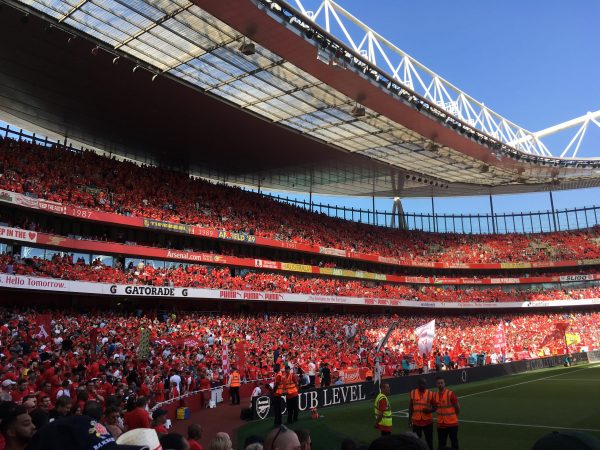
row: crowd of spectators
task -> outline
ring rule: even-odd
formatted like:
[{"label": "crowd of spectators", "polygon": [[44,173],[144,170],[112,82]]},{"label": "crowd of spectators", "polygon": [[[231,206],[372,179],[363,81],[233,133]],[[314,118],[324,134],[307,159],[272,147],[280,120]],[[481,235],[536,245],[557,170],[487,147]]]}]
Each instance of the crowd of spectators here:
[{"label": "crowd of spectators", "polygon": [[[435,318],[436,326],[434,348],[429,365],[435,370],[439,356],[451,354],[455,360],[473,354],[494,354],[495,335],[500,321],[505,323],[507,346],[504,353],[508,358],[520,351],[535,357],[543,347],[565,349],[561,338],[552,342],[547,340],[559,322],[569,321],[569,331],[581,335],[581,344],[593,349],[599,347],[600,313],[594,312],[438,316],[380,315],[345,314],[333,315],[263,313],[259,315],[186,312],[137,311],[133,313],[97,310],[37,310],[0,307],[0,400],[31,418],[31,436],[34,429],[45,430],[49,423],[68,416],[91,417],[116,438],[129,430],[152,427],[162,439],[174,439],[167,428],[161,402],[200,390],[216,389],[226,383],[223,361],[226,346],[229,363],[238,367],[244,382],[260,380],[262,385],[286,364],[309,373],[326,364],[335,375],[336,383],[343,382],[338,375],[351,368],[373,368],[376,356],[383,363],[384,377],[400,373],[406,359],[419,360],[415,328]],[[399,323],[384,347],[378,354],[375,349],[393,321]],[[141,330],[148,330],[148,351],[142,355]],[[236,348],[241,342],[244,348],[242,361]],[[48,333],[42,333],[41,324],[49,323]],[[4,416],[5,404],[0,404],[0,416]],[[3,433],[9,422],[3,422]]]},{"label": "crowd of spectators", "polygon": [[57,253],[49,260],[36,257],[30,258],[22,258],[18,255],[2,254],[0,258],[0,273],[104,283],[216,289],[223,290],[236,290],[314,295],[393,299],[416,301],[457,302],[515,302],[584,299],[597,298],[600,294],[600,286],[589,286],[577,288],[566,288],[544,289],[539,288],[506,290],[501,287],[478,288],[457,286],[450,286],[397,284],[393,283],[310,276],[299,276],[264,272],[248,271],[243,275],[234,275],[228,267],[221,268],[203,265],[181,265],[169,268],[154,268],[152,264],[141,263],[123,268],[118,262],[114,268],[95,260],[90,264],[74,261],[70,255],[61,256]]},{"label": "crowd of spectators", "polygon": [[[104,407],[110,395],[119,395],[125,399],[133,393],[146,397],[151,404],[210,385],[213,381],[223,382],[222,350],[227,346],[230,363],[236,364],[236,343],[243,342],[245,359],[239,368],[244,379],[253,380],[272,377],[275,364],[287,363],[307,369],[309,363],[328,363],[332,370],[354,367],[371,367],[377,355],[385,365],[397,366],[405,355],[418,356],[415,328],[436,318],[435,350],[444,352],[454,348],[458,341],[463,352],[481,351],[493,353],[495,334],[500,321],[505,321],[507,352],[538,351],[557,321],[569,321],[569,332],[580,334],[583,344],[595,349],[600,329],[600,312],[462,315],[443,317],[344,314],[324,316],[298,313],[253,315],[180,312],[167,314],[139,311],[129,314],[98,310],[84,313],[73,311],[17,311],[13,309],[0,309],[0,335],[2,351],[0,355],[0,378],[3,392],[8,392],[12,400],[20,402],[31,393],[37,393],[38,401],[48,396],[52,406],[65,391],[74,399],[73,410],[84,405],[80,400],[99,400]],[[138,356],[141,328],[149,331],[149,352],[146,358]],[[376,355],[376,347],[392,322],[398,323],[383,351]],[[51,324],[48,336],[40,333],[40,319],[48,315]],[[184,344],[185,339],[194,339],[194,345]]]},{"label": "crowd of spectators", "polygon": [[477,235],[405,231],[373,226],[326,216],[274,201],[263,196],[236,188],[213,184],[186,174],[104,157],[90,151],[76,152],[61,148],[46,148],[26,142],[0,138],[0,188],[67,204],[123,214],[239,232],[285,241],[304,243],[393,257],[408,263],[440,262],[461,263],[475,263],[535,261],[552,261],[572,259],[599,258],[600,252],[598,228],[576,231],[543,234]]}]

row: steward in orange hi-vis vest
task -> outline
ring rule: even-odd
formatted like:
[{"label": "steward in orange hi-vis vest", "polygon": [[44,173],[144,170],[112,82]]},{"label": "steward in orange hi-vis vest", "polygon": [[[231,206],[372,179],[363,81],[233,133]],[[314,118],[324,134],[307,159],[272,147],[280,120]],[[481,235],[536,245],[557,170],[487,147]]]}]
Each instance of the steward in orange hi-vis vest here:
[{"label": "steward in orange hi-vis vest", "polygon": [[414,389],[410,392],[409,415],[409,425],[414,433],[420,438],[424,435],[427,444],[430,450],[434,449],[433,448],[433,399],[435,394],[427,389],[427,384],[426,379],[422,378],[418,380],[418,388]]},{"label": "steward in orange hi-vis vest", "polygon": [[298,381],[297,377],[291,370],[290,366],[286,363],[285,370],[285,375],[284,375],[286,394],[287,422],[288,424],[292,424],[298,420],[299,408],[298,385]]},{"label": "steward in orange hi-vis vest", "polygon": [[438,390],[435,394],[432,402],[437,414],[437,421],[438,443],[439,447],[444,447],[449,436],[451,443],[451,448],[458,449],[458,417],[460,412],[460,408],[457,397],[453,391],[446,389],[444,380],[441,376],[436,379]]}]

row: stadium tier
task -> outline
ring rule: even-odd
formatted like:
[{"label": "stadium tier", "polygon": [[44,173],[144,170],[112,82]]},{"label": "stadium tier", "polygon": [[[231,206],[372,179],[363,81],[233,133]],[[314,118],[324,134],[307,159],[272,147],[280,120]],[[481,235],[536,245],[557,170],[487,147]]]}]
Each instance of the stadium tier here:
[{"label": "stadium tier", "polygon": [[[464,264],[537,262],[542,263],[596,259],[600,258],[600,250],[598,229],[543,234],[479,235],[407,232],[328,217],[277,202],[257,194],[226,186],[213,184],[172,171],[106,158],[91,152],[75,152],[59,147],[48,148],[4,138],[0,147],[4,174],[0,181],[0,189],[67,205],[178,224],[195,225],[202,227],[297,244],[308,244],[330,249],[335,254],[346,252],[392,258],[397,264],[412,265],[439,263],[460,266]],[[79,212],[79,218],[86,219],[86,210]],[[171,228],[179,233],[187,228]]]},{"label": "stadium tier", "polygon": [[[418,288],[407,285],[296,276],[289,276],[273,273],[258,273],[252,272],[237,276],[231,273],[231,269],[200,265],[180,265],[169,268],[155,268],[152,264],[146,265],[142,262],[135,265],[131,262],[125,267],[118,261],[114,267],[107,266],[97,259],[88,264],[82,260],[74,261],[71,255],[62,256],[54,252],[50,260],[36,257],[28,258],[6,254],[0,255],[0,272],[6,276],[47,277],[59,280],[66,280],[143,286],[204,288],[218,290],[307,294],[317,296],[352,297],[405,300],[417,302],[526,302],[597,299],[600,294],[600,287],[592,286],[576,288],[539,288],[512,290],[504,290],[500,287],[480,289],[467,288],[445,289],[439,286],[425,286]],[[10,286],[10,281],[3,281],[2,286]]]}]

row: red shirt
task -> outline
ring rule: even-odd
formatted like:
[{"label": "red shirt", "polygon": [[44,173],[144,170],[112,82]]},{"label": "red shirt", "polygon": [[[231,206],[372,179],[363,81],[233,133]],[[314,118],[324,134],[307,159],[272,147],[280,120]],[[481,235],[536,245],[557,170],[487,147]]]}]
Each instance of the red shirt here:
[{"label": "red shirt", "polygon": [[155,431],[159,434],[167,434],[169,433],[164,424],[161,424],[154,427],[153,427]]},{"label": "red shirt", "polygon": [[128,430],[131,430],[139,428],[151,428],[151,423],[149,415],[143,408],[137,407],[124,415],[124,420]]},{"label": "red shirt", "polygon": [[191,439],[188,439],[189,446],[190,450],[203,450],[203,446],[196,441]]}]

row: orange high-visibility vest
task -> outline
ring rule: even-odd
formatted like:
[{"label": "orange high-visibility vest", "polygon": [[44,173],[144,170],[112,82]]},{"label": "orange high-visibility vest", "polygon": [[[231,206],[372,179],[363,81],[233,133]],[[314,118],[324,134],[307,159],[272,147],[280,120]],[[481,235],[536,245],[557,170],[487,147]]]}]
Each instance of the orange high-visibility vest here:
[{"label": "orange high-visibility vest", "polygon": [[231,382],[230,387],[240,387],[241,384],[240,377],[239,373],[236,371],[231,374]]},{"label": "orange high-visibility vest", "polygon": [[298,395],[298,390],[297,385],[294,379],[294,376],[291,372],[286,378],[286,391],[287,397],[293,398],[294,397]]},{"label": "orange high-visibility vest", "polygon": [[413,389],[410,394],[410,397],[412,401],[412,420],[415,425],[420,426],[427,425],[433,422],[433,416],[431,412],[427,413],[424,412],[425,409],[431,409],[431,405],[432,393],[427,389],[422,393],[417,389]]},{"label": "orange high-visibility vest", "polygon": [[458,426],[458,417],[454,407],[450,401],[450,397],[451,391],[446,388],[443,393],[437,392],[435,394],[435,400],[437,407],[437,420],[438,426],[441,425],[450,427],[451,426]]},{"label": "orange high-visibility vest", "polygon": [[283,377],[281,373],[278,373],[275,378],[275,384],[277,384],[277,388],[274,393],[274,396],[282,396],[284,392],[284,381]]}]

